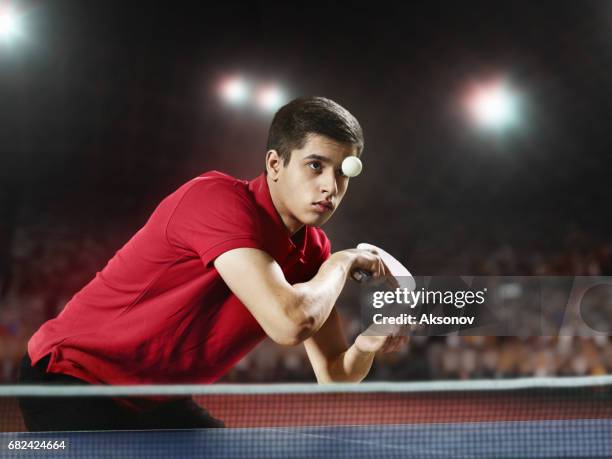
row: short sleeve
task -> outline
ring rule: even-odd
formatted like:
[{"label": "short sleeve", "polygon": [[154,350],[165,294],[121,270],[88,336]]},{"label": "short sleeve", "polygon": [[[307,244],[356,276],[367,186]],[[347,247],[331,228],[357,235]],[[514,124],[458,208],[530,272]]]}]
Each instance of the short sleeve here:
[{"label": "short sleeve", "polygon": [[247,191],[239,182],[206,180],[196,183],[185,192],[168,220],[166,235],[168,242],[173,246],[197,253],[207,267],[221,254],[232,249],[245,247],[256,248],[263,248],[260,228],[259,215],[257,208]]}]

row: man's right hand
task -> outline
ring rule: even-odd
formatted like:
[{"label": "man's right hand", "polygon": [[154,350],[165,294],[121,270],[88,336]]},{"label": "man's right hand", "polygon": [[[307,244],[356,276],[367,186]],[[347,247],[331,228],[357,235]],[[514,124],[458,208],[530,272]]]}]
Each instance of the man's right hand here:
[{"label": "man's right hand", "polygon": [[262,250],[250,248],[237,248],[224,253],[214,261],[214,265],[223,280],[237,297],[249,310],[270,338],[282,345],[294,345],[306,339],[318,330],[327,319],[348,277],[357,269],[367,271],[376,279],[387,275],[387,269],[378,255],[370,251],[361,249],[350,249],[337,252],[330,256],[321,266],[317,274],[310,281],[292,285],[288,283],[280,267],[272,257]]},{"label": "man's right hand", "polygon": [[348,263],[349,269],[349,277],[353,277],[353,273],[356,271],[365,271],[374,279],[384,278],[390,275],[390,273],[388,269],[382,261],[379,255],[369,250],[357,249],[348,249],[346,250],[338,251],[331,255],[330,259],[335,257],[340,259],[344,259]]}]

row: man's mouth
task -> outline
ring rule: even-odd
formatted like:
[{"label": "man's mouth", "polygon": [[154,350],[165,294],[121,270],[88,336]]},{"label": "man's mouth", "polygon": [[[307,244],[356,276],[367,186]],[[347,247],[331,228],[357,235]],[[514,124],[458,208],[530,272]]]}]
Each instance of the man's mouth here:
[{"label": "man's mouth", "polygon": [[320,211],[333,211],[334,209],[334,204],[328,201],[320,201],[312,204]]}]

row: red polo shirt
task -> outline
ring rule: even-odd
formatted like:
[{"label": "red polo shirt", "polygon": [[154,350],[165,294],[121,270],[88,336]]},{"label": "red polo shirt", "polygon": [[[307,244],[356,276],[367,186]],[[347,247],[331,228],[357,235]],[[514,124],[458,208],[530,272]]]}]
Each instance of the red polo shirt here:
[{"label": "red polo shirt", "polygon": [[28,349],[33,365],[50,352],[48,372],[68,374],[91,383],[115,384],[164,383],[209,383],[218,379],[265,337],[265,333],[247,309],[226,286],[213,265],[214,258],[234,248],[251,247],[267,251],[279,264],[290,284],[311,280],[330,253],[330,243],[322,229],[306,226],[297,234],[298,243],[292,241],[273,205],[264,174],[249,182],[213,170],[192,179],[162,201],[145,224],[114,256],[89,284],[72,297],[58,317],[43,324],[29,341]]}]

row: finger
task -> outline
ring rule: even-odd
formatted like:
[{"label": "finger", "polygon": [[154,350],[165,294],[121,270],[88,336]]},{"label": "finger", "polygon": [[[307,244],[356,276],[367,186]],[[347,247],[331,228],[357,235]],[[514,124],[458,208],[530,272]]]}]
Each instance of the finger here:
[{"label": "finger", "polygon": [[379,348],[379,351],[383,353],[385,353],[387,348],[388,348],[389,343],[388,342],[388,337],[386,337],[382,342],[382,343]]},{"label": "finger", "polygon": [[384,346],[382,350],[383,353],[388,353],[392,351],[392,344],[391,340],[387,340],[387,341]]},{"label": "finger", "polygon": [[386,281],[389,286],[395,289],[400,287],[400,284],[392,273],[388,266],[381,261],[384,272],[384,277]]},{"label": "finger", "polygon": [[394,339],[393,347],[393,351],[396,351],[402,348],[408,341],[408,337],[399,335],[401,336],[395,336]]},{"label": "finger", "polygon": [[408,344],[408,337],[405,336],[401,336],[398,342],[398,349],[400,349],[404,347]]},{"label": "finger", "polygon": [[388,351],[386,352],[396,352],[401,346],[401,342],[399,339],[395,338],[389,347]]},{"label": "finger", "polygon": [[380,278],[380,270],[378,264],[379,263],[375,260],[372,260],[371,265],[371,270],[373,278],[378,279]]},{"label": "finger", "polygon": [[379,274],[379,278],[385,278],[387,274],[386,273],[385,266],[382,260],[378,259],[377,269],[378,269]]},{"label": "finger", "polygon": [[365,250],[368,255],[364,258],[367,260],[368,264],[367,270],[372,278],[377,279],[381,277],[379,262],[378,256],[369,250]]},{"label": "finger", "polygon": [[393,337],[390,336],[386,338],[385,343],[383,347],[383,352],[386,353],[390,352],[394,345],[394,341]]},{"label": "finger", "polygon": [[363,249],[370,253],[370,254],[374,255],[373,260],[372,273],[374,277],[379,278],[384,278],[386,275],[384,267],[384,264],[380,258],[379,254],[376,250],[370,249]]}]

